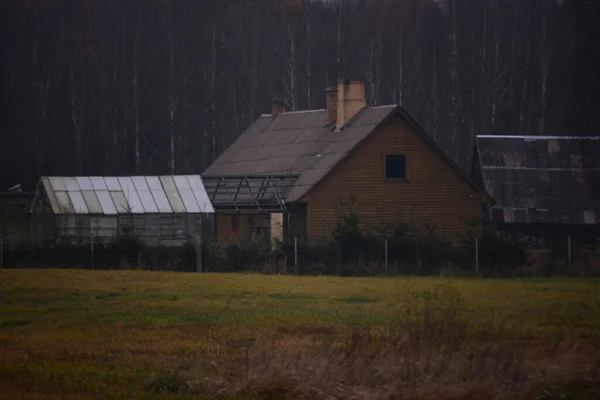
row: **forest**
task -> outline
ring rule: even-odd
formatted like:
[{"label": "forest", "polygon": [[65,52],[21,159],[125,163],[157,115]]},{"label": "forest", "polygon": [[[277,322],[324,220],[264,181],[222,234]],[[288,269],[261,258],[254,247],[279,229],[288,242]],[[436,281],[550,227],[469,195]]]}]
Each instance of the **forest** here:
[{"label": "forest", "polygon": [[39,175],[108,175],[201,173],[258,115],[269,112],[273,97],[285,98],[288,111],[325,107],[325,88],[342,79],[363,79],[367,87],[367,101],[369,105],[400,104],[436,139],[441,147],[466,168],[472,156],[472,140],[476,134],[593,135],[600,124],[598,63],[600,2],[589,0],[117,0],[4,0],[0,3],[3,104],[0,152],[0,191],[20,182],[30,191]]}]

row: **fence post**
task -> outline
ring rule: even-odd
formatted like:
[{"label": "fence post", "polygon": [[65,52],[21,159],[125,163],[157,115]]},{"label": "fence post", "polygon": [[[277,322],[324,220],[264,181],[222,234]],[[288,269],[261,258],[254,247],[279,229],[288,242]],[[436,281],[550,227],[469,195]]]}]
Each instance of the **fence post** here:
[{"label": "fence post", "polygon": [[297,240],[297,236],[294,236],[294,271],[295,275],[298,275],[298,251]]},{"label": "fence post", "polygon": [[476,272],[479,272],[479,241],[476,237],[475,242],[475,266]]},{"label": "fence post", "polygon": [[202,257],[202,217],[201,215],[198,221],[198,226],[196,236],[196,271],[200,273],[203,272]]},{"label": "fence post", "polygon": [[90,241],[91,251],[90,255],[91,259],[91,265],[92,269],[95,269],[95,265],[94,248],[94,237],[93,232],[89,232],[91,233],[90,237],[91,243]]},{"label": "fence post", "polygon": [[569,269],[571,269],[572,263],[572,240],[570,234],[568,237],[568,265]]},{"label": "fence post", "polygon": [[388,240],[386,239],[384,243],[384,260],[385,270],[387,274],[388,268]]}]

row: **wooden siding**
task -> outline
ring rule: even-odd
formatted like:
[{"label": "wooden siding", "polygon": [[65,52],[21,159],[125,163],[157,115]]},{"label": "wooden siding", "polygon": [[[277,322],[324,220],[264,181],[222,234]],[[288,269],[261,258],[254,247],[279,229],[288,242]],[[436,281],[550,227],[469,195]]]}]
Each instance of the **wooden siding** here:
[{"label": "wooden siding", "polygon": [[[215,217],[217,240],[220,244],[241,243],[249,243],[252,237],[265,237],[268,226],[265,222],[269,214],[216,214]],[[232,218],[237,218],[237,231],[232,230]]]},{"label": "wooden siding", "polygon": [[[248,243],[251,237],[266,237],[267,232],[265,230],[269,225],[267,221],[268,214],[215,214],[215,218],[217,242],[224,245],[232,243]],[[297,237],[299,242],[304,242],[306,238],[306,204],[294,204],[292,209],[287,213],[283,214],[283,226],[284,230],[283,234],[285,239]],[[236,232],[232,231],[232,219],[234,215],[237,217],[237,222],[238,228]],[[260,231],[255,229],[260,226]]]},{"label": "wooden siding", "polygon": [[[396,117],[367,140],[352,154],[335,168],[325,179],[312,189],[306,198],[308,202],[308,235],[312,242],[324,237],[330,237],[332,228],[336,223],[339,213],[339,205],[342,204],[342,210],[348,210],[348,206],[354,198],[354,207],[361,219],[363,227],[378,225],[382,217],[390,221],[400,218],[405,221],[410,221],[418,228],[423,228],[424,224],[435,224],[437,233],[451,240],[468,229],[467,221],[475,219],[481,220],[483,216],[482,204],[485,200],[484,196],[469,184],[463,176],[456,170],[400,117]],[[384,160],[386,154],[404,154],[406,158],[406,181],[385,181],[384,176],[385,167]]]},{"label": "wooden siding", "polygon": [[305,243],[307,239],[306,230],[306,226],[307,222],[306,218],[307,214],[307,208],[306,204],[296,203],[291,210],[289,214],[289,223],[288,232],[291,241],[295,236],[300,243]]}]

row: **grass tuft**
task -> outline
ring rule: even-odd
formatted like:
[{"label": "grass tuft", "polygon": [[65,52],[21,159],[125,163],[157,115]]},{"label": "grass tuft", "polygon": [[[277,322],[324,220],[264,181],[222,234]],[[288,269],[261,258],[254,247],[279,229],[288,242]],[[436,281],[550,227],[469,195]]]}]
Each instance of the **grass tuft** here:
[{"label": "grass tuft", "polygon": [[353,296],[349,297],[341,298],[340,301],[353,304],[361,304],[375,302],[379,301],[379,299],[357,296]]}]

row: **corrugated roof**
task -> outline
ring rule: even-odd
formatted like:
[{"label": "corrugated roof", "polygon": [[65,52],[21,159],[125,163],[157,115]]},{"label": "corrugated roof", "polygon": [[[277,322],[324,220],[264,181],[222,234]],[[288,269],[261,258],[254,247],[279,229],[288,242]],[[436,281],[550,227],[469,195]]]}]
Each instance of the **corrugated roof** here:
[{"label": "corrugated roof", "polygon": [[400,115],[421,135],[456,168],[461,172],[467,181],[477,187],[467,174],[451,160],[401,107],[394,105],[366,107],[346,124],[341,131],[334,131],[332,126],[325,126],[326,110],[313,110],[281,113],[275,119],[269,114],[260,116],[203,174],[204,177],[215,177],[264,175],[300,175],[283,195],[286,202],[298,201],[313,187],[319,182],[341,161],[363,141],[369,137],[378,127],[395,115]]},{"label": "corrugated roof", "polygon": [[477,154],[484,186],[497,202],[492,208],[492,217],[495,221],[507,223],[548,224],[600,224],[600,141],[598,137],[505,136],[477,136]]},{"label": "corrugated roof", "polygon": [[98,215],[135,214],[210,213],[214,212],[200,175],[182,175],[180,176],[138,176],[116,177],[42,177],[41,182],[54,214],[91,214]]}]

